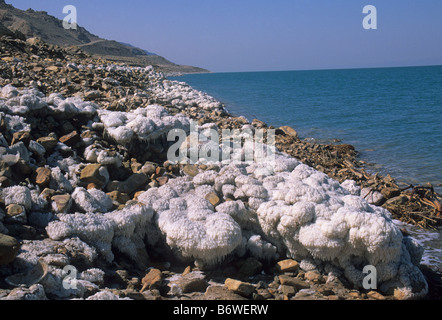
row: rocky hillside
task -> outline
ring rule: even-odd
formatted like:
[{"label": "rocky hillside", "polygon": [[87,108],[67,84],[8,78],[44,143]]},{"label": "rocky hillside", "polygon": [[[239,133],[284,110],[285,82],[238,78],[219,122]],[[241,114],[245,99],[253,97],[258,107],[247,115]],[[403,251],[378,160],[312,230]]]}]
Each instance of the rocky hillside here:
[{"label": "rocky hillside", "polygon": [[158,55],[147,54],[145,50],[111,40],[104,39],[91,33],[79,25],[77,30],[67,30],[63,28],[62,21],[54,17],[43,11],[37,11],[30,9],[24,11],[13,7],[12,5],[6,4],[4,0],[0,0],[0,34],[13,34],[22,38],[30,38],[37,37],[48,43],[64,47],[77,47],[86,52],[115,62],[119,62],[134,66],[142,66],[153,65],[158,70],[167,73],[195,73],[208,72],[207,70],[195,67],[177,65]]}]

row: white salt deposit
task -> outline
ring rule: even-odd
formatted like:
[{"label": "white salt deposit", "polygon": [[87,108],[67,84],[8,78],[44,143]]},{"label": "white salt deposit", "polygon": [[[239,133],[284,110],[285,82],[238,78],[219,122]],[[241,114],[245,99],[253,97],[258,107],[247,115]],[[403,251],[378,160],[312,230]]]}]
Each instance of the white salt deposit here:
[{"label": "white salt deposit", "polygon": [[[382,288],[399,287],[408,298],[421,297],[428,291],[428,286],[417,265],[421,261],[422,251],[418,244],[403,235],[386,210],[375,206],[358,196],[360,191],[353,182],[347,181],[342,184],[284,154],[277,154],[274,164],[246,162],[218,162],[219,172],[214,170],[202,171],[194,177],[187,176],[169,180],[167,184],[157,188],[152,188],[137,197],[140,202],[112,212],[112,201],[103,191],[95,189],[87,190],[79,186],[79,174],[84,165],[76,156],[63,157],[60,153],[70,151],[66,148],[57,150],[48,156],[46,164],[51,170],[51,186],[70,194],[76,206],[86,213],[52,214],[30,214],[30,219],[44,226],[50,239],[27,242],[12,266],[17,269],[28,269],[37,262],[37,257],[50,255],[47,259],[63,264],[68,261],[64,257],[54,256],[56,247],[62,243],[69,251],[83,250],[86,261],[92,265],[98,255],[111,264],[117,250],[138,262],[146,245],[167,245],[178,258],[204,266],[215,266],[229,256],[242,255],[248,252],[257,259],[270,260],[279,257],[291,257],[300,261],[319,261],[329,268],[340,269],[354,286],[360,287],[364,275],[362,270],[365,265],[374,265]],[[0,116],[10,133],[31,130],[26,117],[44,111],[59,120],[81,115],[91,120],[89,127],[102,128],[117,143],[124,146],[140,141],[149,142],[164,137],[173,127],[189,131],[190,119],[181,114],[170,116],[166,109],[158,105],[151,105],[126,112],[104,110],[92,102],[85,102],[79,97],[65,98],[58,93],[46,97],[35,89],[19,90],[11,86],[1,87]],[[207,94],[197,91],[184,83],[166,80],[150,68],[132,68],[121,66],[72,65],[68,68],[79,69],[91,68],[140,73],[153,84],[148,91],[137,93],[183,110],[196,106],[205,110],[222,110],[222,105]],[[100,270],[90,270],[82,275],[77,291],[61,291],[63,272],[59,267],[51,266],[48,277],[42,282],[45,291],[61,297],[82,296],[88,287],[93,288],[102,279]],[[0,190],[6,205],[15,204],[22,205],[29,211],[34,208],[43,210],[45,206],[28,187],[15,186]],[[85,160],[103,164],[101,171],[110,180],[106,165],[121,166],[122,157],[118,153],[112,154],[90,139],[84,152]],[[15,161],[17,153],[22,157],[29,157],[28,151],[43,157],[44,147],[32,140],[28,149],[21,145],[0,147],[1,160]],[[222,201],[216,207],[204,198],[211,192],[216,192],[220,198],[229,197],[232,201]],[[93,299],[113,298],[108,292],[99,292]],[[34,287],[35,295],[42,296],[41,287]],[[108,83],[117,83],[108,78]],[[245,149],[240,156],[244,157]]]}]

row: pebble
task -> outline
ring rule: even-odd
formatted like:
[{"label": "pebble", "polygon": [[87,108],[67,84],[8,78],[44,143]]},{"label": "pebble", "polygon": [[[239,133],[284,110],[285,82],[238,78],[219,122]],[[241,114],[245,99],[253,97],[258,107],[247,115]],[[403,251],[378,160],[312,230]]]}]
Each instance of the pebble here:
[{"label": "pebble", "polygon": [[311,287],[310,284],[300,279],[285,275],[280,275],[279,278],[279,280],[282,285],[286,285],[295,287],[298,290],[307,289]]},{"label": "pebble", "polygon": [[288,259],[280,261],[277,264],[277,270],[282,273],[287,272],[294,272],[298,271],[299,267],[299,263],[296,261],[291,259]]},{"label": "pebble", "polygon": [[282,285],[279,287],[279,291],[285,296],[289,298],[293,297],[296,293],[296,289],[292,286],[286,285]]},{"label": "pebble", "polygon": [[367,294],[368,297],[372,299],[379,300],[386,300],[385,296],[384,296],[378,292],[376,291],[369,291]]},{"label": "pebble", "polygon": [[147,289],[151,290],[153,289],[157,289],[162,285],[163,277],[161,270],[153,268],[146,275],[142,280],[142,287],[140,291],[141,292],[142,292]]},{"label": "pebble", "polygon": [[316,270],[312,270],[314,271],[307,271],[304,276],[306,280],[316,283],[322,282],[321,283],[325,282],[323,276]]},{"label": "pebble", "polygon": [[99,187],[103,187],[106,182],[106,178],[100,173],[101,165],[99,164],[89,164],[82,170],[80,176],[80,180],[85,183],[93,183],[97,186]]},{"label": "pebble", "polygon": [[226,288],[233,292],[242,296],[247,297],[251,296],[254,291],[255,291],[255,287],[252,284],[229,278],[225,279],[225,284]]},{"label": "pebble", "polygon": [[198,167],[194,165],[185,165],[183,168],[183,172],[187,175],[191,176],[192,177],[193,177],[200,173],[199,172]]}]

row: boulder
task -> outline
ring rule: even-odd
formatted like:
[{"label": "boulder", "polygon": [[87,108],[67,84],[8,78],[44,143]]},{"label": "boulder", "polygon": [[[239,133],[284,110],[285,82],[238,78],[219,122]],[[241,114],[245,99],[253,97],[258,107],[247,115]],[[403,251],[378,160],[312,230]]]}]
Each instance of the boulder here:
[{"label": "boulder", "polygon": [[385,199],[383,195],[379,192],[367,187],[368,188],[363,188],[361,191],[361,197],[365,199],[369,203],[378,206],[382,205],[385,201]]},{"label": "boulder", "polygon": [[8,264],[14,260],[17,254],[20,247],[19,242],[13,237],[7,235],[1,234],[0,235],[0,265],[4,265]]},{"label": "boulder", "polygon": [[296,130],[289,126],[281,126],[279,129],[287,135],[292,137],[297,138],[298,136],[298,134]]}]

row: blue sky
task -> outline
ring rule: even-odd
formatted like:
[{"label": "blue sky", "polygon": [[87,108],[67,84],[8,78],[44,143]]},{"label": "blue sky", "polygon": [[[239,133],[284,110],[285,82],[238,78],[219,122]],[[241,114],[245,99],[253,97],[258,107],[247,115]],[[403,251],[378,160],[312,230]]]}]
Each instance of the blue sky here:
[{"label": "blue sky", "polygon": [[[76,5],[79,24],[100,37],[129,43],[163,56],[175,63],[203,67],[215,72],[320,69],[422,65],[442,65],[442,0],[436,0],[289,0],[124,0],[93,1],[89,0],[5,0],[16,8],[42,10],[61,19],[65,16],[62,12],[64,5]],[[365,30],[362,26],[363,17],[362,8],[367,5],[374,5],[377,9],[378,30]]]}]

